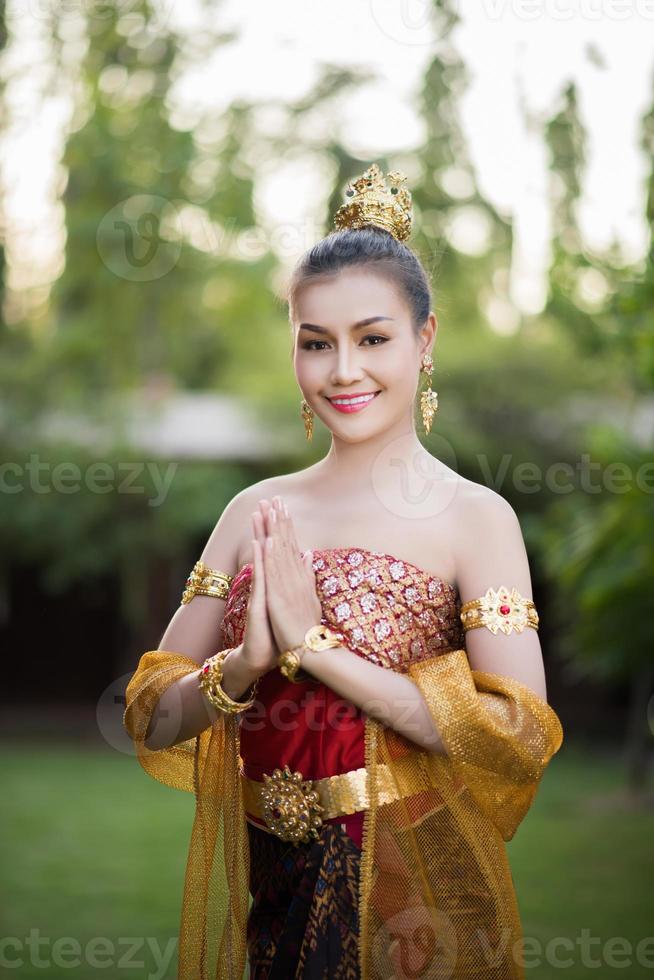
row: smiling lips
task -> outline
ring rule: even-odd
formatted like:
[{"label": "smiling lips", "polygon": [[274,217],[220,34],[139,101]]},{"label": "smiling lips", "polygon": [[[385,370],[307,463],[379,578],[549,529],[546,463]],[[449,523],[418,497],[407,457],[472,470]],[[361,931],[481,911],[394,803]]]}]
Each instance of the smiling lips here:
[{"label": "smiling lips", "polygon": [[368,405],[381,392],[377,391],[351,396],[336,396],[330,397],[326,396],[328,401],[332,404],[337,411],[351,413],[360,411]]}]

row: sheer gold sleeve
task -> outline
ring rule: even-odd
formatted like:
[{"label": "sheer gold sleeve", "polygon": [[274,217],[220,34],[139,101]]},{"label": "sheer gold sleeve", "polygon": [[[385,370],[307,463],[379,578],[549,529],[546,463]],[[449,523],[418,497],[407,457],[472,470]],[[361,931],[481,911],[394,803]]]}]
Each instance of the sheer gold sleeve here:
[{"label": "sheer gold sleeve", "polygon": [[460,649],[411,665],[408,672],[424,697],[453,767],[467,785],[479,808],[497,827],[505,840],[510,840],[533,801],[539,782],[550,759],[559,749],[563,740],[563,730],[559,719],[551,706],[523,684],[510,677],[483,671],[471,670],[465,649]]},{"label": "sheer gold sleeve", "polygon": [[138,762],[149,775],[169,786],[194,793],[194,773],[195,753],[199,754],[200,770],[205,757],[210,733],[210,728],[192,739],[167,748],[154,751],[148,749],[144,743],[149,724],[161,696],[170,686],[185,675],[199,670],[199,664],[182,654],[166,651],[148,651],[142,655],[135,671],[126,688],[126,706],[122,722],[134,743]]},{"label": "sheer gold sleeve", "polygon": [[196,662],[180,654],[166,651],[149,651],[144,653],[127,687],[124,725],[135,743],[139,762],[148,774],[171,787],[194,792],[196,799],[195,816],[188,851],[179,935],[178,980],[195,980],[212,977],[222,980],[241,980],[246,964],[246,925],[249,901],[249,858],[247,828],[240,784],[239,715],[220,714],[213,724],[193,739],[165,749],[150,752],[143,743],[149,723],[161,694],[179,678],[200,668]]}]

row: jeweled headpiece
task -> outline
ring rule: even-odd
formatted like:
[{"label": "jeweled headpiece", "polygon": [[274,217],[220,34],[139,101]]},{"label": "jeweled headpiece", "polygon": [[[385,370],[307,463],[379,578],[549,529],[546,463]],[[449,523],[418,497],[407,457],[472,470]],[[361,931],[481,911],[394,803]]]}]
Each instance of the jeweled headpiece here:
[{"label": "jeweled headpiece", "polygon": [[386,187],[384,175],[377,164],[372,164],[368,170],[349,184],[345,195],[352,199],[336,211],[334,218],[334,226],[339,230],[347,228],[359,228],[370,224],[378,226],[388,231],[399,241],[405,241],[411,235],[412,215],[411,193],[402,185],[408,177],[398,171],[389,172],[386,179],[390,182],[390,186]]}]

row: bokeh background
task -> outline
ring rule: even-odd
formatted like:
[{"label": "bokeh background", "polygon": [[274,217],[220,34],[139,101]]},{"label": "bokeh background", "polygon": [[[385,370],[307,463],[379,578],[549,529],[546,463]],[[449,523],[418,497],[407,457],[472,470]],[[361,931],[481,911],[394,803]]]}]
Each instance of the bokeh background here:
[{"label": "bokeh background", "polygon": [[122,725],[125,685],[143,651],[156,648],[192,567],[223,508],[238,490],[266,476],[307,466],[327,451],[329,435],[319,421],[307,444],[292,363],[283,282],[300,253],[328,231],[348,180],[375,162],[406,173],[415,204],[412,241],[432,278],[439,325],[433,382],[441,405],[425,447],[467,476],[508,498],[520,517],[529,553],[551,703],[562,720],[566,736],[515,839],[507,845],[527,939],[527,975],[536,977],[649,976],[654,968],[652,813],[654,510],[654,251],[654,6],[643,0],[493,2],[237,3],[24,0],[0,5],[0,107],[3,151],[0,167],[0,639],[2,643],[2,970],[23,977],[174,977],[182,882],[195,800],[154,782],[140,769]]}]

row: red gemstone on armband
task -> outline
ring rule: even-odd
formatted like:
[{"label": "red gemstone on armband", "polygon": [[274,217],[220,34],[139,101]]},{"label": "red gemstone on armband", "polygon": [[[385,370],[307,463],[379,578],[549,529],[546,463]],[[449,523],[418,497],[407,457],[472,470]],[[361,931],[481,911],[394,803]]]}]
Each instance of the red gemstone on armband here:
[{"label": "red gemstone on armband", "polygon": [[209,671],[210,667],[210,665],[205,665],[203,669],[203,673],[207,673]]},{"label": "red gemstone on armband", "polygon": [[503,615],[507,615],[511,612],[511,607],[507,605],[504,604],[499,607],[499,612]]}]

